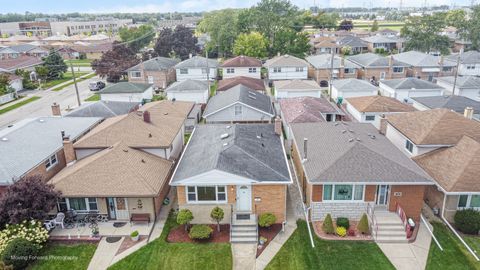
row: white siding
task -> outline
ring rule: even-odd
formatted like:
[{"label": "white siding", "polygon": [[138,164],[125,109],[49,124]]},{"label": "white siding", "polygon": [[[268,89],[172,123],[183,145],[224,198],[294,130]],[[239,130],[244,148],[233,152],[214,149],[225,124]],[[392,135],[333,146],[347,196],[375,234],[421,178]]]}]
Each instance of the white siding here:
[{"label": "white siding", "polygon": [[172,100],[174,98],[179,101],[187,101],[205,104],[208,100],[209,93],[207,89],[206,90],[200,91],[192,91],[188,92],[184,91],[177,91],[179,92],[173,91],[169,91],[167,92],[167,96],[168,100]]},{"label": "white siding", "polygon": [[[180,69],[176,69],[177,82],[178,81],[183,81],[188,79],[197,80],[207,80],[207,73],[202,72],[203,68],[189,68],[187,69],[188,73],[186,74],[181,74]],[[217,68],[209,68],[209,74],[208,79],[210,80],[214,80],[217,76]]]},{"label": "white siding", "polygon": [[246,121],[271,121],[271,117],[259,111],[246,106],[242,105],[242,114],[235,116],[235,104],[234,104],[205,118],[207,123],[222,122]]},{"label": "white siding", "polygon": [[303,71],[299,71],[299,72],[296,71],[296,67],[281,67],[281,72],[274,72],[273,73],[274,69],[273,67],[268,68],[268,78],[271,80],[279,80],[300,79],[307,79],[308,77],[308,67],[306,64],[303,68]]},{"label": "white siding", "polygon": [[406,101],[410,103],[413,102],[410,98],[418,97],[435,96],[439,96],[443,95],[444,90],[442,89],[393,89],[390,87],[384,84],[380,83],[380,92],[382,96],[392,97],[402,102]]},{"label": "white siding", "polygon": [[93,154],[98,152],[102,150],[102,148],[98,148],[96,149],[75,149],[76,156],[77,160],[80,160]]},{"label": "white siding", "polygon": [[[467,69],[467,65],[463,64],[460,64],[458,70],[458,74],[464,76],[480,76],[480,63],[476,63],[474,66],[474,68]],[[473,65],[468,65],[471,66]]]},{"label": "white siding", "polygon": [[142,100],[151,100],[153,97],[153,88],[151,87],[144,92],[142,93],[114,93],[104,94],[100,93],[101,100],[108,101],[132,102],[142,102]]},{"label": "white siding", "polygon": [[331,95],[334,100],[336,101],[338,97],[343,97],[344,101],[347,98],[355,97],[370,96],[375,96],[379,93],[378,92],[377,90],[367,91],[357,91],[347,92],[339,91],[334,87],[336,86],[332,86],[332,91]]},{"label": "white siding", "polygon": [[[223,79],[231,78],[239,76],[243,76],[260,79],[261,77],[261,67],[250,67],[252,68],[256,68],[256,72],[254,73],[250,73],[249,71],[249,67],[232,67],[228,68],[222,68],[222,73]],[[227,69],[234,69],[234,73],[227,73]]]},{"label": "white siding", "polygon": [[428,147],[422,146],[418,146],[413,143],[413,148],[411,153],[406,149],[405,144],[406,146],[407,137],[406,137],[396,129],[388,123],[387,124],[386,133],[385,135],[392,143],[409,157],[414,156],[420,155],[434,150],[440,148],[437,146]]},{"label": "white siding", "polygon": [[141,150],[156,156],[161,157],[166,159],[170,159],[172,158],[176,159],[179,157],[180,153],[183,148],[184,130],[184,128],[181,128],[174,139],[172,143],[172,148],[142,148]]},{"label": "white siding", "polygon": [[286,89],[279,90],[275,89],[275,97],[276,99],[283,98],[305,97],[315,97],[320,98],[321,96],[321,90],[317,89],[308,90],[304,90]]}]

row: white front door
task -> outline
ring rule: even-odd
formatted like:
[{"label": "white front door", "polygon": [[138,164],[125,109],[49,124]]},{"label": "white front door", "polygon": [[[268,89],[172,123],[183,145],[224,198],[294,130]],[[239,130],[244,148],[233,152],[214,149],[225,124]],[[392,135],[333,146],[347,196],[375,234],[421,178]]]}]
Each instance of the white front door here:
[{"label": "white front door", "polygon": [[382,205],[386,206],[388,204],[389,190],[389,185],[379,185],[377,186],[376,199],[376,204],[378,205]]},{"label": "white front door", "polygon": [[128,209],[127,198],[115,198],[115,206],[116,218],[119,219],[130,219],[129,213]]},{"label": "white front door", "polygon": [[236,193],[237,198],[236,199],[237,211],[240,212],[250,212],[251,210],[252,199],[251,196],[251,186],[247,185],[239,185],[241,186],[237,186]]}]

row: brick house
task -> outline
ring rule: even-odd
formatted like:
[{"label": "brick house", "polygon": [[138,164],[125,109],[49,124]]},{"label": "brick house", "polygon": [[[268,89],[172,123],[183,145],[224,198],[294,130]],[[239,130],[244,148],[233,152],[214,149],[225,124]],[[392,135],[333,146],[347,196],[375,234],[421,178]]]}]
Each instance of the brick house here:
[{"label": "brick house", "polygon": [[362,39],[365,43],[366,41],[367,47],[369,52],[374,52],[379,49],[382,49],[387,52],[390,52],[394,50],[401,51],[403,47],[404,40],[395,36],[377,35],[373,35],[375,36],[366,37]]},{"label": "brick house", "polygon": [[78,140],[101,121],[103,119],[94,117],[74,118],[52,117],[40,117],[32,119],[26,119],[0,131],[0,194],[10,185],[22,177],[28,176],[41,175],[46,182],[50,179],[67,165],[64,149],[65,142],[62,139],[62,133],[70,135],[70,141],[74,142]]},{"label": "brick house", "polygon": [[[332,55],[328,54],[320,54],[306,57],[306,60],[309,64],[309,69],[308,71],[309,77],[314,79],[319,85],[323,87],[327,87],[331,76],[332,65],[331,60]],[[357,78],[358,74],[358,70],[360,66],[350,61],[344,59],[343,57],[335,56],[333,63],[333,73],[332,78],[334,79]]]},{"label": "brick house", "polygon": [[443,56],[436,56],[416,51],[410,51],[406,52],[393,55],[393,58],[398,61],[402,62],[408,65],[407,72],[407,77],[414,77],[425,80],[432,81],[434,78],[446,76],[451,76],[455,74],[456,65],[457,64],[451,61],[445,60]]},{"label": "brick house", "polygon": [[176,59],[161,57],[155,57],[134,66],[126,70],[128,74],[128,82],[138,83],[153,84],[154,88],[164,89],[172,82],[176,81],[175,65],[181,61]]},{"label": "brick house", "polygon": [[352,62],[360,67],[357,73],[358,77],[357,78],[371,81],[375,81],[377,83],[381,80],[387,79],[406,78],[406,69],[408,65],[402,62],[396,60],[391,57],[386,57],[376,54],[370,53],[366,53],[348,57],[346,60]]},{"label": "brick house", "polygon": [[[257,242],[256,225],[257,216],[263,213],[273,213],[276,217],[276,223],[286,222],[286,209],[287,187],[292,181],[281,136],[281,125],[278,121],[276,125],[270,124],[201,125],[195,128],[169,184],[177,188],[178,205],[180,209],[188,209],[193,212],[193,223],[207,224],[212,223],[209,212],[217,205],[224,210],[225,216],[221,223],[231,224],[232,236],[232,242]],[[235,237],[238,223],[248,226],[252,226],[253,232],[242,237]]]}]

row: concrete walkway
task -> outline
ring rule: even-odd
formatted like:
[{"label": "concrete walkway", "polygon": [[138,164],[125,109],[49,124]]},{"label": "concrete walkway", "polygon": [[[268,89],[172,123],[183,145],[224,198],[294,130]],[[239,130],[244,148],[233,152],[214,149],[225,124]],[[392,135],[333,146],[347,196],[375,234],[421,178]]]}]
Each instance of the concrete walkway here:
[{"label": "concrete walkway", "polygon": [[255,260],[257,248],[256,244],[231,243],[233,262],[233,270],[255,270]]},{"label": "concrete walkway", "polygon": [[100,270],[107,269],[110,265],[122,242],[123,242],[123,237],[121,240],[114,243],[110,243],[106,242],[106,237],[103,237],[99,243],[96,250],[94,255],[88,267],[88,270]]},{"label": "concrete walkway", "polygon": [[378,243],[378,245],[383,252],[392,263],[396,269],[401,270],[421,270],[425,269],[428,257],[431,241],[431,237],[424,224],[420,222],[420,225],[416,240],[415,242],[407,244],[401,244]]}]

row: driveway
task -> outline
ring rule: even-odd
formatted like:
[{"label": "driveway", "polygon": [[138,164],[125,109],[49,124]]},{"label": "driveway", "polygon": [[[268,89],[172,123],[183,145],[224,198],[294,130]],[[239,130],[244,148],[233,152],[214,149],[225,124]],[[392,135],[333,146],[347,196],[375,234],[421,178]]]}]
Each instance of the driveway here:
[{"label": "driveway", "polygon": [[[9,125],[26,118],[31,118],[41,116],[51,116],[51,105],[55,102],[60,104],[63,113],[67,107],[73,108],[78,106],[75,90],[75,86],[72,84],[57,92],[49,90],[38,90],[26,92],[27,96],[37,96],[41,97],[40,99],[20,107],[4,114],[0,115],[0,129],[1,129]],[[96,75],[95,77],[78,82],[78,86],[81,102],[92,94],[88,87],[88,83],[99,79]]]}]

